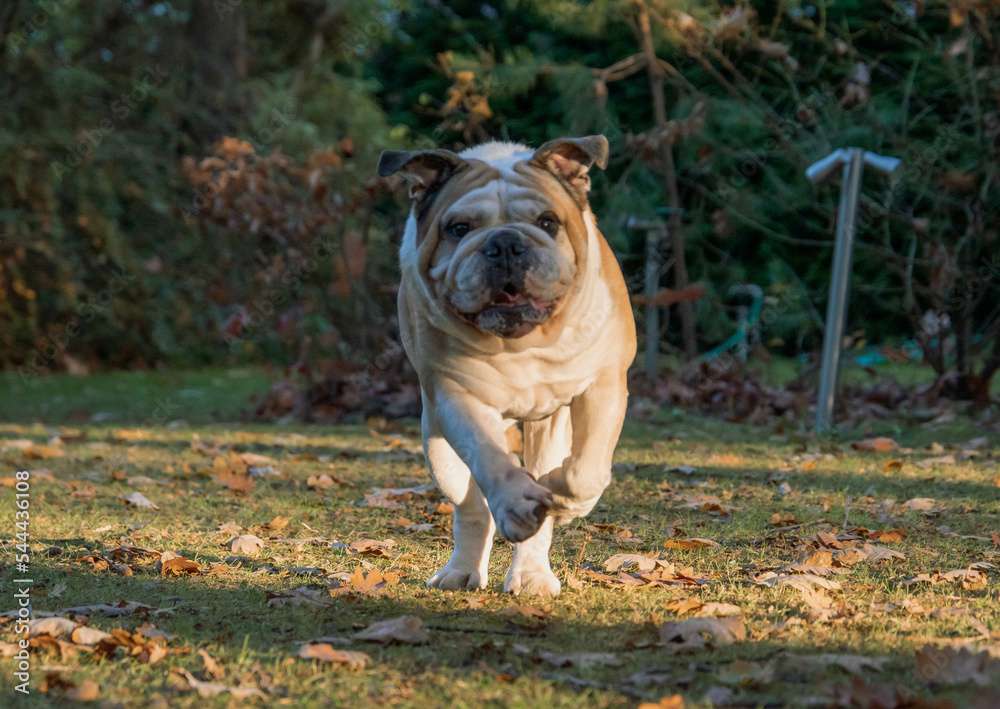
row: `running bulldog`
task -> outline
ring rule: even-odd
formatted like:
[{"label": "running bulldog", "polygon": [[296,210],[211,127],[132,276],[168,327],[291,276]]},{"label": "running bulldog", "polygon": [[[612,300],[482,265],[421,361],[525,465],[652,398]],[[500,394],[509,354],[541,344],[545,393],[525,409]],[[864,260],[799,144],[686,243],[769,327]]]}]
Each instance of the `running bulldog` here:
[{"label": "running bulldog", "polygon": [[[402,281],[397,301],[403,346],[420,379],[423,403],[422,431],[426,458],[437,485],[454,506],[454,551],[448,563],[429,578],[428,587],[453,590],[485,588],[494,532],[515,545],[504,591],[556,596],[561,588],[548,559],[554,523],[588,515],[611,480],[612,455],[621,431],[627,401],[626,372],[637,351],[633,315],[621,271],[589,208],[590,168],[607,166],[608,141],[602,136],[553,140],[534,150],[518,144],[490,142],[457,154],[446,149],[382,153],[378,166],[379,176],[403,175],[409,184],[412,207],[401,246]],[[506,430],[523,421],[524,465],[509,449]]]}]

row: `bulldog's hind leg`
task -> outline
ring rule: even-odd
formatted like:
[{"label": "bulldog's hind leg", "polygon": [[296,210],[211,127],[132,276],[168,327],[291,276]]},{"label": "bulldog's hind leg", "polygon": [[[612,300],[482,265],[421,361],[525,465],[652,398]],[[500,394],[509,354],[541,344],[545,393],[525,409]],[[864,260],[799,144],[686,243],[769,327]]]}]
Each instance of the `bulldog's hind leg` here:
[{"label": "bulldog's hind leg", "polygon": [[[506,578],[504,592],[557,596],[560,592],[561,584],[551,569],[549,558],[554,519],[550,515],[545,520],[536,534],[525,541],[515,544],[512,563]],[[564,406],[547,419],[537,422],[525,422],[524,427],[524,451],[525,467],[536,479],[561,466],[564,460],[570,453],[571,437],[569,408]]]},{"label": "bulldog's hind leg", "polygon": [[495,528],[494,522],[485,498],[472,477],[469,469],[444,438],[429,429],[429,423],[425,413],[424,422],[424,444],[426,456],[434,479],[443,493],[454,505],[454,531],[455,547],[448,563],[428,579],[428,587],[449,590],[475,590],[487,586],[489,557]]}]

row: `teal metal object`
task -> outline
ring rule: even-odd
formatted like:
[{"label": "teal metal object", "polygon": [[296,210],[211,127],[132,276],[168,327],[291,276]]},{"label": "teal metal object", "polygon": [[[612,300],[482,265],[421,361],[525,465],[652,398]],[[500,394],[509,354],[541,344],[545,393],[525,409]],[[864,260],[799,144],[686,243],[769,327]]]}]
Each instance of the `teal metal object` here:
[{"label": "teal metal object", "polygon": [[736,332],[725,341],[702,356],[701,361],[709,362],[736,347],[746,340],[748,335],[756,325],[760,318],[763,301],[763,295],[760,287],[752,284],[732,286],[728,292],[730,296],[741,293],[749,293],[753,299],[745,320],[739,324]]}]

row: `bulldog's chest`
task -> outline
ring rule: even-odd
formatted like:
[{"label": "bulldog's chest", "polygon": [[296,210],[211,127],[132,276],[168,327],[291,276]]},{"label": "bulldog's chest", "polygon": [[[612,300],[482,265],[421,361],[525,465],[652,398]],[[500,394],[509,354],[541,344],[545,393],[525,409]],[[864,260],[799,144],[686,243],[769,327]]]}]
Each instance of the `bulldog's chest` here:
[{"label": "bulldog's chest", "polygon": [[496,360],[478,361],[472,366],[464,370],[469,376],[463,377],[463,387],[479,401],[497,411],[506,419],[521,421],[534,421],[546,418],[584,392],[594,381],[597,368],[586,362],[578,362],[576,367],[529,357],[513,357]]},{"label": "bulldog's chest", "polygon": [[550,383],[532,386],[521,389],[510,389],[505,392],[491,404],[499,411],[504,418],[519,421],[537,421],[549,417],[558,409],[567,405],[584,391],[591,382],[589,379],[581,381]]}]

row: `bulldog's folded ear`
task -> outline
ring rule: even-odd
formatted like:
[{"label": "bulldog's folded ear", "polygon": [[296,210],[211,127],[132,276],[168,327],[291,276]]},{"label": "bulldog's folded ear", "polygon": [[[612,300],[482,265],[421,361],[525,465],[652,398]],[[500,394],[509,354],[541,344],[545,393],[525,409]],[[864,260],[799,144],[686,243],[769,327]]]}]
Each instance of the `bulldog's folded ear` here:
[{"label": "bulldog's folded ear", "polygon": [[609,143],[603,135],[593,135],[580,138],[564,138],[548,141],[535,151],[531,161],[551,172],[585,200],[591,184],[589,169],[596,164],[601,170],[607,166],[609,154]]},{"label": "bulldog's folded ear", "polygon": [[447,149],[436,149],[421,151],[383,151],[379,159],[377,170],[378,176],[387,177],[400,172],[410,185],[409,194],[412,200],[420,200],[436,191],[458,170],[468,164],[459,155]]}]

